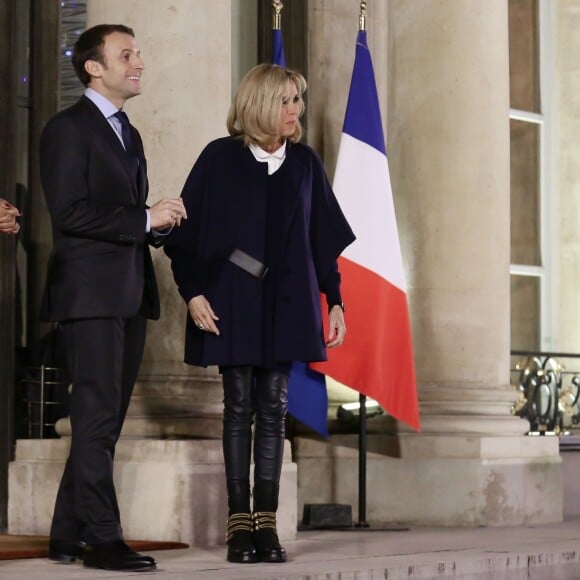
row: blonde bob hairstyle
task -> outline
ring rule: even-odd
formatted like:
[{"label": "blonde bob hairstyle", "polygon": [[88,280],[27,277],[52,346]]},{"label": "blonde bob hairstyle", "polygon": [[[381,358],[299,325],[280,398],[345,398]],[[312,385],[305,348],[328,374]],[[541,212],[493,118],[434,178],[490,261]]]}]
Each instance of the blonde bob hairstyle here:
[{"label": "blonde bob hairstyle", "polygon": [[[302,98],[307,86],[306,81],[302,75],[295,71],[273,64],[262,64],[252,68],[244,77],[239,86],[229,111],[227,119],[227,128],[230,135],[242,137],[246,145],[253,143],[261,146],[274,144],[279,138],[278,133],[283,103],[283,99],[289,97],[289,89],[290,83],[294,83],[298,93],[298,119],[303,114],[305,106]],[[298,120],[293,135],[288,139],[293,143],[299,142],[302,134],[302,127]]]}]

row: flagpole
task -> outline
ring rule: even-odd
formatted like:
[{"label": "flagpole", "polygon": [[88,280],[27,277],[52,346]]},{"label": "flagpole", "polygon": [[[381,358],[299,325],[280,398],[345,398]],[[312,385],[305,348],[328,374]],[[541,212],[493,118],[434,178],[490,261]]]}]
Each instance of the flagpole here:
[{"label": "flagpole", "polygon": [[366,467],[367,441],[366,437],[367,433],[366,396],[360,392],[359,397],[359,482],[358,521],[355,525],[356,528],[368,528],[369,524],[366,520]]},{"label": "flagpole", "polygon": [[[355,525],[356,528],[368,528],[369,524],[366,520],[366,471],[367,441],[367,426],[366,403],[366,396],[360,392],[359,399],[359,472],[358,477],[359,490],[358,505],[358,521]],[[366,31],[366,15],[367,2],[364,0],[360,2],[359,25],[359,31]]]}]

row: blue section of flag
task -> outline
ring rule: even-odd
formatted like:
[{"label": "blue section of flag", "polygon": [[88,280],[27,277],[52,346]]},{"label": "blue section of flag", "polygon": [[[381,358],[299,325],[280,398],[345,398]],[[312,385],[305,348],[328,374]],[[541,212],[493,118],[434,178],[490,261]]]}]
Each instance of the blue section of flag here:
[{"label": "blue section of flag", "polygon": [[[328,400],[325,379],[324,375],[308,368],[305,363],[299,362],[293,364],[288,387],[288,411],[296,419],[322,435],[323,437],[328,438],[327,420],[328,408]],[[273,63],[281,66],[286,67],[282,31],[275,28],[272,32],[272,45]]]},{"label": "blue section of flag", "polygon": [[280,29],[274,29],[272,32],[272,45],[273,63],[281,66],[286,67],[286,61],[284,51],[282,32]]},{"label": "blue section of flag", "polygon": [[386,148],[381,119],[379,102],[371,56],[367,43],[367,32],[363,30],[358,32],[356,47],[356,54],[343,130],[343,132],[371,146],[386,155]]},{"label": "blue section of flag", "polygon": [[288,391],[288,410],[291,415],[326,438],[329,438],[327,425],[328,403],[326,384],[324,375],[309,368],[305,362],[295,362],[292,367]]}]

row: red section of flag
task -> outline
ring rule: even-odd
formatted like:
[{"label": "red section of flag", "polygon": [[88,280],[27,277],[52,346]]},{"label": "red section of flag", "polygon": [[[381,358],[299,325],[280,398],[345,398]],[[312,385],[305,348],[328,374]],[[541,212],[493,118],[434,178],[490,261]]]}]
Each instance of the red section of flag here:
[{"label": "red section of flag", "polygon": [[391,415],[415,429],[420,429],[411,333],[406,294],[373,272],[341,256],[339,263],[342,280],[341,290],[346,309],[345,316],[347,332],[345,343],[336,349],[328,349],[328,362],[312,364],[312,368],[374,399]]}]

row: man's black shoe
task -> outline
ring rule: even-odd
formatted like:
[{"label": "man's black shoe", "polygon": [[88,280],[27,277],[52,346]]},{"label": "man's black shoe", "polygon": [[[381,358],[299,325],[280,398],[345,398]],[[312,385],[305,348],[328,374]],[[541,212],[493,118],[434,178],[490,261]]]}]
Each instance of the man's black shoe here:
[{"label": "man's black shoe", "polygon": [[53,539],[49,539],[49,559],[55,561],[62,563],[72,563],[77,559],[83,560],[85,542],[79,542],[64,541]]},{"label": "man's black shoe", "polygon": [[98,544],[86,545],[84,553],[84,563],[85,567],[97,568],[101,569],[121,571],[135,571],[155,569],[156,565],[155,560],[151,557],[142,555],[134,551],[122,540]]}]

